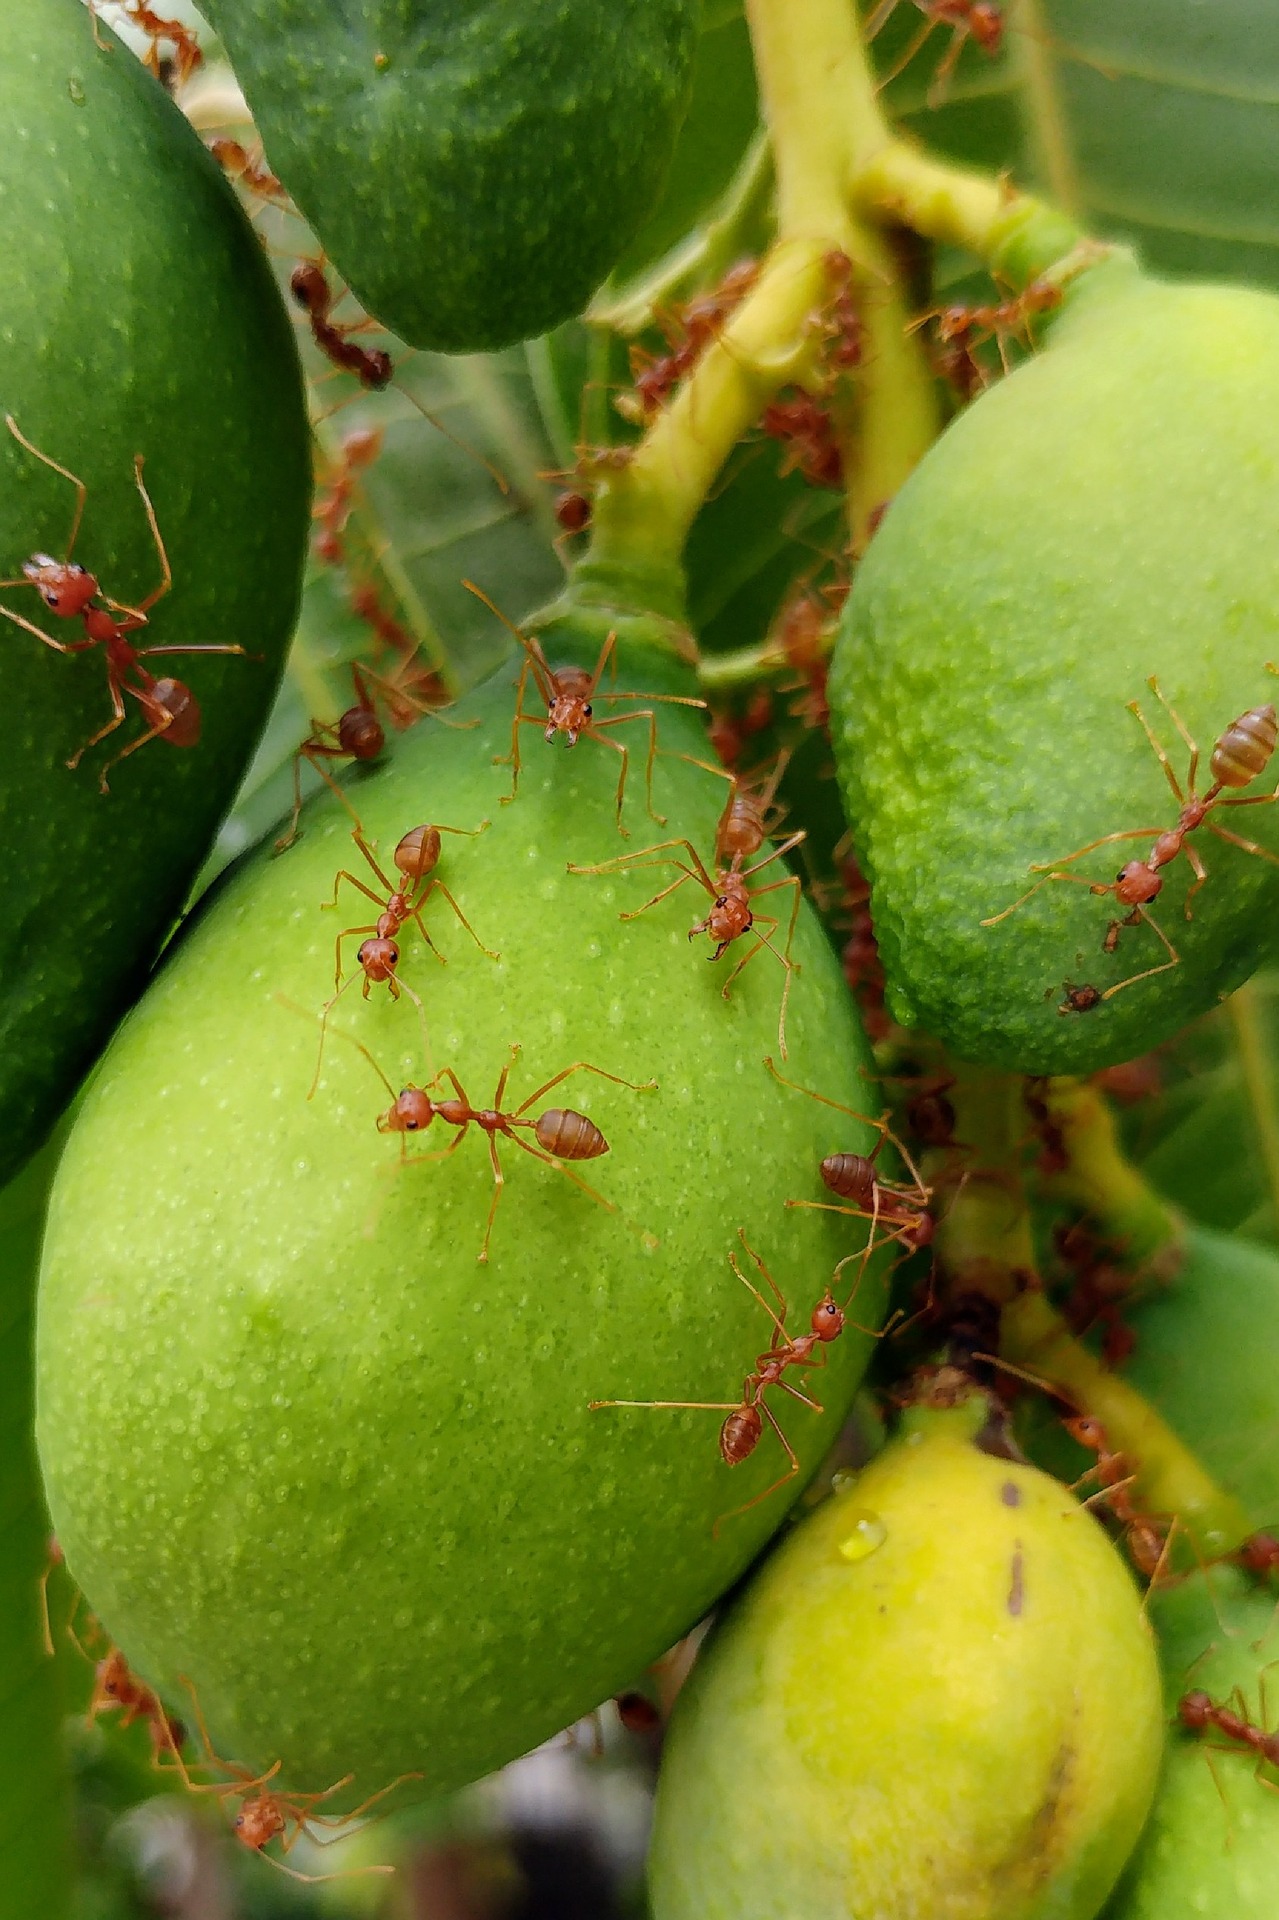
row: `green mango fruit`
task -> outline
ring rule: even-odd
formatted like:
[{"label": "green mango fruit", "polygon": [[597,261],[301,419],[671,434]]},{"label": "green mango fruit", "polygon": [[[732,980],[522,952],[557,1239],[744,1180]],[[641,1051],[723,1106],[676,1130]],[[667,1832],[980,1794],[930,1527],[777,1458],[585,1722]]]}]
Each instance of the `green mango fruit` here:
[{"label": "green mango fruit", "polygon": [[226,44],[271,161],[340,272],[368,310],[413,346],[449,352],[492,350],[546,331],[580,312],[657,201],[689,98],[700,11],[696,0],[402,0],[365,0],[338,8],[323,0],[211,0],[205,11]]},{"label": "green mango fruit", "polygon": [[[395,1087],[428,1080],[417,1007],[351,983],[333,1011],[316,1096],[309,1099],[338,930],[374,920],[375,906],[343,883],[340,913],[322,912],[341,867],[376,886],[332,797],[306,810],[297,847],[242,862],[180,941],[104,1059],[59,1169],[47,1238],[38,1323],[38,1438],[55,1524],[76,1581],[130,1661],[180,1705],[179,1674],[191,1676],[220,1751],[315,1790],[354,1770],[359,1794],[411,1769],[440,1792],[511,1759],[615,1691],[693,1625],[759,1549],[832,1440],[865,1365],[870,1339],[850,1325],[808,1382],[822,1413],[772,1393],[798,1472],[767,1424],[753,1457],[729,1471],[716,1448],[721,1412],[598,1408],[592,1400],[732,1401],[776,1328],[729,1268],[728,1253],[771,1300],[737,1233],[767,1261],[803,1333],[838,1260],[863,1242],[858,1222],[782,1203],[822,1194],[816,1163],[836,1143],[864,1152],[872,1133],[774,1080],[782,970],[766,949],[721,996],[732,953],[714,966],[687,934],[711,903],[690,884],[630,923],[618,920],[680,874],[668,864],[619,875],[567,872],[683,834],[709,853],[725,784],[675,755],[707,753],[699,714],[664,706],[654,790],[664,827],[643,811],[644,722],[605,735],[632,747],[622,840],[613,817],[618,758],[589,736],[567,754],[522,725],[519,794],[508,806],[514,675],[505,669],[436,725],[406,735],[388,765],[348,790],[385,867],[400,836],[424,818],[481,834],[445,839],[438,874],[498,963],[481,951],[437,894],[425,915],[442,967],[410,923],[401,936],[403,984],[421,997],[433,1058],[486,1103],[517,1042],[506,1110],[579,1059],[656,1090],[635,1091],[580,1072],[534,1105],[586,1112],[612,1150],[581,1171],[612,1212],[508,1142],[488,1265],[477,1264],[494,1186],[484,1137],[433,1125],[429,1164],[400,1166],[400,1143],[376,1128]],[[830,948],[806,904],[795,934],[788,1074],[851,1106],[865,1100],[867,1056]],[[618,687],[688,693],[688,669],[633,644]],[[881,1302],[868,1279],[851,1312],[872,1325]],[[354,939],[346,940],[347,980],[358,981]]]},{"label": "green mango fruit", "polygon": [[702,1654],[673,1716],[659,1783],[650,1866],[654,1920],[1033,1920],[1091,1920],[1121,1871],[1151,1802],[1162,1742],[1159,1678],[1152,1638],[1133,1583],[1092,1516],[1037,1469],[986,1454],[972,1443],[987,1407],[979,1397],[952,1411],[911,1410],[898,1439],[787,1537],[744,1590]]},{"label": "green mango fruit", "polygon": [[[0,766],[0,835],[5,851],[5,909],[0,921],[0,1182],[34,1149],[136,991],[181,906],[244,771],[270,707],[296,610],[308,528],[311,465],[295,337],[256,237],[217,168],[171,100],[126,48],[76,0],[10,9],[0,73],[0,240],[7,266],[0,298],[0,408],[35,446],[82,478],[88,490],[74,555],[116,600],[136,605],[160,582],[161,564],[133,478],[138,454],[172,569],[173,591],[155,603],[139,646],[241,645],[251,657],[163,658],[142,664],[191,686],[204,716],[199,744],[176,749],[159,738],[113,768],[107,796],[98,781],[110,757],[146,730],[136,701],[128,698],[125,722],[71,772],[65,764],[112,716],[103,648],[68,658],[5,619],[0,626],[8,726]],[[64,557],[77,499],[73,484],[35,459],[0,423],[0,575],[11,581],[34,552]],[[2,604],[64,644],[84,638],[79,620],[57,619],[30,585],[6,588]]]},{"label": "green mango fruit", "polygon": [[[1279,1796],[1259,1774],[1257,1757],[1245,1747],[1226,1741],[1216,1727],[1196,1734],[1180,1727],[1168,1745],[1153,1808],[1139,1847],[1105,1911],[1107,1920],[1272,1920],[1279,1877]],[[1160,1644],[1169,1720],[1178,1725],[1178,1701],[1191,1690],[1207,1694],[1213,1703],[1243,1711],[1252,1723],[1273,1732],[1276,1722],[1273,1683],[1267,1692],[1266,1679],[1278,1652],[1273,1593],[1253,1587],[1236,1568],[1214,1566],[1151,1595],[1151,1609]]]},{"label": "green mango fruit", "polygon": [[[1044,350],[986,393],[944,433],[893,502],[857,576],[845,610],[830,683],[836,751],[897,1020],[929,1030],[962,1058],[1037,1074],[1087,1070],[1140,1055],[1243,981],[1275,944],[1279,812],[1267,805],[1215,810],[1189,841],[1210,874],[1186,919],[1191,871],[1185,855],[1171,864],[1150,913],[1181,962],[1104,1000],[1096,996],[1169,958],[1153,925],[1123,926],[1109,954],[1106,929],[1128,911],[1078,885],[1053,881],[993,925],[1035,882],[1034,864],[1056,862],[1104,890],[1125,863],[1149,857],[1154,832],[1177,825],[1178,802],[1128,703],[1138,702],[1184,791],[1191,754],[1147,682],[1152,675],[1201,749],[1198,793],[1206,792],[1213,744],[1241,713],[1272,706],[1279,688],[1265,664],[1279,656],[1279,302],[1272,295],[1223,286],[1161,286],[1120,258],[1092,268],[1075,283]],[[1209,825],[1262,842],[1269,857],[1252,856],[1216,837]],[[1274,759],[1241,796],[1251,800],[1274,790]],[[1143,832],[1073,860],[1068,856],[1105,836]]]}]

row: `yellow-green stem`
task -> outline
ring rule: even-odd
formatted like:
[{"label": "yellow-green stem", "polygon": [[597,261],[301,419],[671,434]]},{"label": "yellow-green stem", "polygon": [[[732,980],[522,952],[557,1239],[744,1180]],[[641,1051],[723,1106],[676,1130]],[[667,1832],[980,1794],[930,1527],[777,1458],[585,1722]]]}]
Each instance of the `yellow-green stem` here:
[{"label": "yellow-green stem", "polygon": [[1236,1550],[1253,1530],[1244,1508],[1218,1485],[1152,1406],[1135,1388],[1106,1367],[1073,1336],[1063,1319],[1038,1289],[1029,1289],[1004,1306],[1001,1328],[1002,1357],[1060,1390],[1082,1412],[1093,1416],[1103,1425],[1110,1446],[1128,1456],[1136,1477],[1134,1504],[1149,1515],[1178,1521],[1199,1556],[1214,1558]]},{"label": "yellow-green stem", "polygon": [[[941,1164],[961,1181],[948,1203],[944,1190],[938,1199],[942,1210],[935,1242],[948,1293],[980,1292],[1001,1305],[1035,1276],[1034,1250],[1021,1170],[1025,1118],[1021,1100],[1021,1084],[1017,1076],[959,1065],[949,1093],[956,1114],[955,1137],[967,1151],[958,1159],[950,1149]],[[934,1173],[931,1155],[927,1171]]]},{"label": "yellow-green stem", "polygon": [[1059,1130],[1068,1165],[1046,1183],[1048,1195],[1080,1205],[1100,1223],[1130,1265],[1149,1269],[1153,1264],[1166,1272],[1178,1262],[1183,1239],[1181,1218],[1159,1196],[1123,1153],[1110,1109],[1095,1083],[1059,1077],[1044,1084],[1043,1097],[1051,1120]]}]

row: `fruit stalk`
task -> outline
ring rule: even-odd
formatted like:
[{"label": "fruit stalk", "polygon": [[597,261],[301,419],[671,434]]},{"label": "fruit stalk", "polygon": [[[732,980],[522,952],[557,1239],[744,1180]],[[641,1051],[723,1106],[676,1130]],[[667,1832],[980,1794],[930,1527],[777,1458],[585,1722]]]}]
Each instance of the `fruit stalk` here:
[{"label": "fruit stalk", "polygon": [[1184,1233],[1179,1215],[1165,1203],[1123,1153],[1116,1132],[1113,1116],[1099,1088],[1093,1082],[1062,1076],[1046,1081],[1043,1102],[1066,1157],[1067,1165],[1046,1183],[1050,1196],[1081,1204],[1104,1228],[1108,1238],[1121,1246],[1125,1266],[1170,1272],[1179,1262]]}]

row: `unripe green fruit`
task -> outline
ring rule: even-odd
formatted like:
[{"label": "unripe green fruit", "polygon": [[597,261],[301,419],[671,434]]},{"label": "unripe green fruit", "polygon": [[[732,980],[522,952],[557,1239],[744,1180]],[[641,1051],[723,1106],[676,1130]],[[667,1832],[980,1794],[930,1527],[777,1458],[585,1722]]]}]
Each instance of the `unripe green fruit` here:
[{"label": "unripe green fruit", "polygon": [[[673,755],[707,753],[699,714],[665,706],[654,790],[664,829],[643,813],[643,723],[615,731],[633,750],[623,841],[613,824],[617,757],[588,737],[570,752],[522,726],[519,797],[507,806],[514,673],[506,669],[449,716],[474,730],[423,725],[351,797],[385,864],[401,835],[423,819],[486,832],[471,840],[446,835],[438,873],[500,964],[480,953],[437,895],[424,917],[448,964],[432,961],[410,923],[401,937],[403,981],[423,998],[434,1054],[483,1106],[518,1041],[506,1110],[577,1059],[659,1089],[638,1093],[580,1073],[536,1104],[585,1111],[612,1149],[581,1172],[617,1209],[609,1213],[508,1142],[489,1265],[476,1264],[494,1185],[484,1137],[474,1129],[450,1159],[397,1170],[399,1142],[375,1127],[391,1096],[338,1028],[365,1043],[397,1087],[428,1080],[415,1006],[351,986],[334,1012],[318,1093],[308,1101],[337,930],[374,919],[373,906],[344,885],[340,914],[321,912],[339,866],[366,874],[336,800],[307,809],[301,842],[284,856],[253,855],[221,889],[113,1044],[71,1139],[53,1199],[40,1298],[38,1434],[54,1522],[76,1580],[131,1662],[180,1704],[177,1675],[191,1675],[220,1750],[312,1790],[353,1769],[362,1793],[411,1768],[441,1791],[512,1758],[622,1686],[695,1622],[757,1551],[833,1438],[866,1360],[869,1341],[850,1326],[808,1380],[824,1414],[771,1395],[804,1472],[746,1513],[712,1526],[786,1473],[785,1453],[767,1428],[753,1457],[730,1471],[717,1452],[718,1413],[588,1408],[607,1398],[732,1401],[775,1328],[727,1265],[741,1229],[772,1269],[802,1333],[837,1260],[865,1237],[854,1222],[782,1202],[823,1195],[816,1164],[835,1144],[866,1151],[871,1130],[776,1084],[761,1062],[776,1051],[782,968],[764,951],[721,998],[727,968],[686,936],[710,903],[691,884],[632,923],[618,919],[678,874],[663,866],[626,876],[565,872],[683,832],[709,853],[725,783]],[[866,1061],[832,952],[805,908],[788,1024],[793,1076],[849,1104],[867,1103]],[[618,685],[686,687],[686,671],[651,654],[628,660]],[[458,1137],[441,1119],[411,1149],[437,1153]],[[852,1313],[871,1320],[877,1288],[866,1283]]]},{"label": "unripe green fruit", "polygon": [[[133,478],[139,453],[174,577],[171,593],[156,601],[136,645],[242,645],[252,658],[160,656],[141,665],[190,686],[203,713],[201,738],[180,748],[157,738],[115,768],[105,797],[98,778],[109,759],[146,730],[138,701],[125,698],[126,720],[71,771],[65,763],[113,716],[102,647],[69,658],[0,619],[5,724],[0,776],[5,902],[0,919],[0,1183],[36,1146],[134,995],[180,908],[246,767],[274,694],[296,608],[308,526],[311,460],[295,339],[258,241],[219,171],[171,100],[126,48],[76,0],[7,8],[0,76],[0,250],[7,265],[0,290],[0,578],[13,579],[36,551],[64,558],[77,498],[73,485],[18,445],[2,422],[10,413],[27,439],[87,483],[84,516],[73,555],[117,601],[136,604],[160,583],[161,564]],[[58,618],[28,585],[5,589],[2,603],[61,643],[84,641],[80,619]]]},{"label": "unripe green fruit", "polygon": [[785,1539],[744,1592],[702,1656],[672,1720],[659,1787],[651,1862],[654,1920],[1085,1920],[1097,1912],[1133,1845],[1150,1802],[1162,1739],[1158,1674],[1151,1636],[1132,1582],[1092,1516],[1038,1470],[980,1453],[970,1438],[986,1409],[978,1400],[954,1411],[908,1414],[905,1434]]},{"label": "unripe green fruit", "polygon": [[[1267,294],[1222,286],[1169,287],[1144,279],[1122,260],[1094,268],[1079,281],[1044,350],[978,400],[938,441],[894,501],[853,584],[830,681],[836,750],[897,1020],[932,1032],[962,1058],[1035,1073],[1078,1071],[1137,1056],[1239,984],[1274,946],[1279,869],[1200,828],[1190,839],[1210,873],[1187,922],[1183,910],[1192,873],[1184,855],[1168,866],[1152,912],[1183,964],[1077,1011],[1071,987],[1106,989],[1168,959],[1151,926],[1121,927],[1115,953],[1102,952],[1108,925],[1128,911],[1074,883],[1052,882],[997,926],[984,926],[1034,884],[1033,863],[1055,862],[1109,833],[1176,826],[1179,804],[1127,703],[1139,701],[1185,788],[1189,751],[1146,683],[1152,674],[1202,748],[1199,793],[1207,789],[1212,744],[1242,712],[1274,702],[1279,549],[1273,533],[1279,505],[1279,301]],[[1152,835],[1100,847],[1067,869],[1103,885],[1152,849]],[[1210,817],[1233,832],[1279,849],[1279,808],[1220,808]],[[1279,772],[1275,759],[1245,792],[1270,793]]]},{"label": "unripe green fruit", "polygon": [[699,20],[698,0],[472,0],[463,8],[443,0],[363,0],[339,7],[323,0],[211,0],[206,12],[225,41],[272,163],[356,295],[378,319],[414,346],[452,352],[495,349],[547,330],[581,312],[658,198],[688,101]]},{"label": "unripe green fruit", "polygon": [[[1154,1804],[1139,1846],[1106,1911],[1106,1920],[1273,1920],[1279,1876],[1279,1796],[1257,1776],[1257,1757],[1212,1730],[1196,1735],[1178,1728],[1169,1742]],[[1273,1592],[1250,1585],[1237,1568],[1220,1567],[1198,1572],[1151,1597],[1165,1675],[1167,1717],[1176,1725],[1178,1700],[1191,1689],[1205,1691],[1215,1703],[1240,1710],[1239,1688],[1247,1717],[1270,1732],[1276,1724],[1273,1664],[1278,1653]]]}]

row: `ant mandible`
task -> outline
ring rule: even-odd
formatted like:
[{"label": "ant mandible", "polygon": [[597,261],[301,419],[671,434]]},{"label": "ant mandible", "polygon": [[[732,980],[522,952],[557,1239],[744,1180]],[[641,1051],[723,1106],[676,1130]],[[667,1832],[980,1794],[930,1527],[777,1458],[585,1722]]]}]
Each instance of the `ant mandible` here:
[{"label": "ant mandible", "polygon": [[88,491],[83,481],[39,449],[22,434],[11,414],[4,419],[11,436],[32,456],[73,484],[78,498],[63,559],[38,552],[22,563],[21,577],[0,581],[0,588],[34,586],[55,618],[81,620],[86,636],[82,641],[61,642],[10,608],[0,605],[0,614],[58,653],[75,654],[104,646],[112,717],[65,762],[74,771],[85,752],[112,733],[126,718],[124,694],[136,699],[148,724],[147,730],[107,762],[100,773],[100,791],[109,792],[108,774],[114,766],[157,737],[178,748],[197,745],[201,731],[201,713],[196,697],[186,684],[172,677],[157,678],[141,665],[142,658],[159,655],[212,654],[247,656],[240,645],[191,644],[135,647],[126,636],[147,626],[151,608],[172,589],[172,573],[154,509],[143,479],[143,455],[134,455],[134,478],[161,564],[162,576],[158,585],[138,605],[128,605],[103,594],[96,576],[71,558],[79,532]]},{"label": "ant mandible", "polygon": [[[1136,701],[1128,702],[1162,768],[1180,810],[1175,827],[1120,830],[1101,837],[1054,862],[1033,863],[1030,870],[1045,876],[1002,912],[981,922],[986,928],[1001,923],[1049,883],[1062,881],[1085,886],[1095,896],[1113,895],[1126,914],[1108,925],[1102,950],[1115,952],[1122,926],[1147,923],[1168,952],[1167,960],[1112,985],[1086,1006],[1078,1005],[1078,988],[1060,1011],[1084,1011],[1141,981],[1168,972],[1180,964],[1180,954],[1147,909],[1164,887],[1162,870],[1184,852],[1194,876],[1183,906],[1187,920],[1193,918],[1190,902],[1209,877],[1198,854],[1186,837],[1202,826],[1227,843],[1279,866],[1279,858],[1256,842],[1235,834],[1208,816],[1216,809],[1274,803],[1279,797],[1279,787],[1269,794],[1226,798],[1227,790],[1244,788],[1267,769],[1279,737],[1279,718],[1272,703],[1258,706],[1239,715],[1215,742],[1210,759],[1212,784],[1202,796],[1195,791],[1201,752],[1177,713],[1162,693],[1155,675],[1147,683],[1167,713],[1190,754],[1185,791],[1166,752]],[[1145,838],[1154,842],[1147,859],[1126,862],[1112,883],[1100,883],[1059,869],[1105,845]],[[1266,671],[1279,672],[1269,661]]]},{"label": "ant mandible", "polygon": [[295,299],[307,316],[315,345],[338,370],[354,374],[365,389],[380,390],[389,385],[394,369],[390,354],[382,349],[366,349],[349,337],[353,328],[336,325],[330,318],[335,301],[322,265],[316,260],[300,262],[290,277],[290,289]]},{"label": "ant mandible", "polygon": [[[871,1221],[871,1231],[862,1254],[864,1264],[876,1247],[876,1233],[882,1225],[888,1228],[882,1243],[895,1242],[903,1248],[903,1258],[932,1244],[937,1223],[930,1206],[934,1191],[925,1183],[907,1149],[887,1125],[887,1112],[877,1120],[783,1076],[768,1056],[763,1063],[778,1083],[878,1130],[879,1138],[869,1155],[837,1151],[821,1161],[820,1174],[827,1188],[851,1205],[787,1199],[786,1207],[831,1211]],[[886,1141],[891,1143],[910,1174],[910,1185],[885,1180],[878,1175],[877,1160]]]},{"label": "ant mandible", "polygon": [[[792,975],[798,970],[790,955],[801,899],[801,881],[795,873],[758,887],[749,886],[750,878],[803,843],[807,833],[801,828],[751,865],[743,867],[738,853],[725,865],[718,849],[713,875],[688,839],[673,839],[593,865],[568,864],[570,873],[593,874],[629,871],[644,866],[675,866],[680,875],[638,908],[618,915],[624,922],[635,919],[664,900],[691,878],[702,887],[712,903],[706,917],[687,931],[690,942],[704,932],[716,946],[710,960],[718,961],[735,940],[752,933],[756,943],[736,963],[722,986],[722,997],[727,1001],[734,981],[754,957],[766,947],[785,969],[777,1041],[782,1058],[787,1058],[786,1019]],[[781,917],[755,914],[752,903],[763,895],[787,887],[795,889],[784,948],[778,949],[763,928],[777,932]],[[745,832],[743,815],[733,816],[735,792],[721,817],[717,838],[726,832],[731,840]],[[673,855],[668,849],[683,849],[691,865]]]},{"label": "ant mandible", "polygon": [[786,1327],[788,1303],[760,1255],[750,1246],[744,1229],[738,1228],[741,1244],[778,1301],[775,1309],[743,1271],[734,1252],[727,1254],[732,1271],[770,1317],[775,1335],[772,1345],[756,1357],[754,1368],[744,1377],[741,1398],[733,1402],[609,1399],[589,1402],[589,1410],[620,1408],[721,1411],[726,1415],[719,1433],[719,1450],[724,1463],[731,1468],[751,1457],[768,1422],[788,1457],[787,1472],[750,1500],[718,1517],[712,1530],[715,1538],[724,1524],[765,1501],[800,1472],[800,1463],[765,1396],[776,1386],[816,1413],[824,1412],[820,1403],[782,1377],[788,1367],[807,1369],[826,1365],[825,1347],[839,1337],[848,1321],[847,1310],[857,1286],[842,1307],[836,1302],[832,1288],[847,1260],[839,1262],[823,1295],[811,1312],[808,1332],[791,1337]]},{"label": "ant mandible", "polygon": [[[379,895],[354,873],[342,868],[335,877],[332,899],[321,904],[328,909],[337,908],[339,887],[344,880],[380,908],[377,922],[341,930],[335,942],[335,993],[323,1009],[317,1066],[308,1098],[314,1095],[318,1083],[328,1019],[335,1003],[357,977],[362,979],[362,996],[367,999],[372,984],[386,984],[393,999],[405,991],[418,1007],[426,1044],[425,1015],[419,995],[398,977],[400,951],[397,936],[410,919],[414,921],[428,948],[443,965],[444,961],[428,932],[420,913],[433,892],[439,891],[482,953],[496,962],[501,957],[483,944],[451,892],[435,872],[441,852],[441,834],[445,832],[474,838],[490,824],[486,821],[474,830],[424,823],[413,828],[398,841],[392,858],[399,877],[398,884],[387,879],[361,829],[354,829],[352,839],[384,891]],[[345,939],[365,934],[356,956],[360,972],[342,981],[342,945]]]},{"label": "ant mandible", "polygon": [[[341,1878],[394,1873],[389,1865],[370,1865],[330,1874],[306,1874],[264,1851],[271,1841],[280,1839],[282,1853],[287,1854],[304,1834],[317,1846],[331,1845],[345,1834],[352,1822],[365,1816],[370,1809],[407,1782],[424,1778],[420,1771],[402,1774],[347,1813],[318,1815],[314,1809],[351,1784],[355,1776],[349,1772],[323,1791],[311,1793],[285,1793],[269,1785],[280,1773],[283,1762],[278,1760],[262,1774],[219,1756],[213,1747],[194,1685],[186,1675],[178,1676],[190,1694],[207,1764],[235,1776],[229,1781],[199,1783],[185,1781],[191,1792],[208,1793],[220,1800],[240,1798],[241,1804],[232,1827],[241,1843],[293,1879],[310,1884]],[[337,1829],[326,1838],[311,1831],[313,1827]]]},{"label": "ant mandible", "polygon": [[[532,724],[542,729],[548,745],[561,733],[572,748],[580,737],[592,738],[618,752],[621,762],[616,797],[616,824],[623,837],[630,837],[621,820],[630,753],[623,744],[606,736],[606,730],[638,720],[648,721],[649,741],[645,772],[647,812],[661,826],[666,819],[654,811],[652,800],[652,774],[657,751],[656,715],[649,708],[600,720],[594,718],[592,703],[597,697],[610,700],[643,700],[706,709],[706,701],[694,697],[621,691],[599,692],[599,683],[615,651],[616,633],[608,633],[592,672],[577,666],[551,667],[539,640],[521,631],[474,582],[463,580],[463,586],[485,604],[518,641],[525,654],[518,681],[510,754],[495,757],[494,765],[512,765],[512,789],[501,801],[507,805],[516,798],[521,768],[519,725]],[[522,710],[530,673],[547,710],[545,720]]]},{"label": "ant mandible", "polygon": [[[880,87],[886,86],[910,64],[939,25],[952,28],[952,37],[925,96],[930,108],[940,104],[966,42],[971,38],[990,59],[1001,52],[1005,22],[1002,6],[994,0],[913,0],[926,19],[889,72],[881,78]],[[899,0],[881,0],[864,24],[863,35],[868,44],[878,35],[894,11]]]},{"label": "ant mandible", "polygon": [[[343,1035],[365,1055],[391,1096],[393,1105],[377,1119],[378,1131],[401,1135],[401,1162],[424,1163],[448,1158],[459,1148],[472,1124],[487,1134],[494,1187],[478,1262],[487,1264],[492,1230],[505,1182],[497,1145],[499,1136],[563,1174],[606,1211],[616,1212],[614,1205],[585,1182],[567,1163],[599,1158],[611,1149],[599,1126],[577,1110],[553,1108],[532,1119],[523,1116],[551,1090],[577,1072],[585,1071],[635,1092],[656,1090],[656,1082],[635,1083],[581,1060],[559,1071],[510,1112],[502,1110],[509,1076],[521,1048],[516,1043],[501,1071],[490,1108],[475,1108],[453,1069],[443,1068],[424,1089],[409,1084],[398,1093],[369,1051],[351,1035]],[[424,1131],[437,1118],[458,1130],[454,1139],[439,1153],[408,1155],[405,1150],[406,1136]],[[453,1097],[434,1099],[431,1092],[444,1079],[453,1087]],[[537,1146],[519,1137],[518,1129],[533,1133]]]}]

